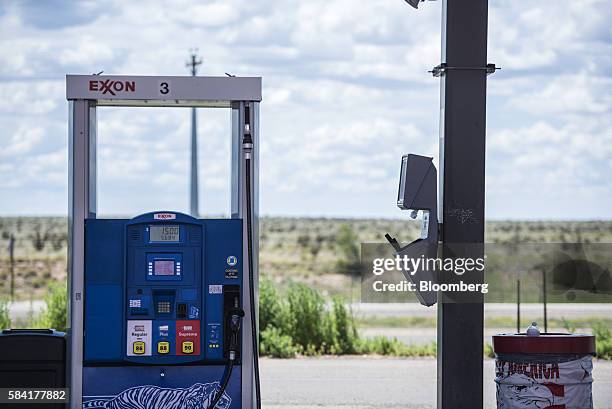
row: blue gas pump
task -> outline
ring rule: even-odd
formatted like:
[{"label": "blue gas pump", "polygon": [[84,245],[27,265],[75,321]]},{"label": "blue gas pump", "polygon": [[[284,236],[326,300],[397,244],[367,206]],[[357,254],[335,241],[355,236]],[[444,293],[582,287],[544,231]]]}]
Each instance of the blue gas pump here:
[{"label": "blue gas pump", "polygon": [[[117,402],[151,408],[156,400],[193,402],[195,407],[207,408],[216,396],[216,392],[221,392],[219,407],[240,407],[231,402],[240,402],[241,380],[238,372],[224,374],[226,363],[231,359],[233,365],[240,365],[240,347],[232,338],[240,337],[240,330],[231,328],[233,314],[241,312],[242,244],[242,219],[199,220],[184,214],[165,211],[144,214],[128,220],[88,219],[85,224],[86,237],[85,262],[85,299],[83,381],[83,407],[110,407]],[[220,391],[225,376],[229,377],[225,391]]]},{"label": "blue gas pump", "polygon": [[[68,374],[71,408],[247,409],[260,407],[257,331],[258,169],[258,105],[261,100],[261,79],[232,77],[157,77],[68,75],[67,80],[67,98],[70,102],[70,185],[69,306],[70,310]],[[232,121],[232,174],[231,219],[199,219],[174,211],[153,211],[128,219],[100,219],[96,216],[96,110],[104,106],[189,106],[230,108]]]}]

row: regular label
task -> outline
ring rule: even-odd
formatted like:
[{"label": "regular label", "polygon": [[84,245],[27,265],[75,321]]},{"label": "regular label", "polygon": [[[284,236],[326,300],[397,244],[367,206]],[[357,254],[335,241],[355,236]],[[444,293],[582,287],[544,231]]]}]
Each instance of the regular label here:
[{"label": "regular label", "polygon": [[127,320],[127,356],[152,356],[152,325],[150,320]]}]

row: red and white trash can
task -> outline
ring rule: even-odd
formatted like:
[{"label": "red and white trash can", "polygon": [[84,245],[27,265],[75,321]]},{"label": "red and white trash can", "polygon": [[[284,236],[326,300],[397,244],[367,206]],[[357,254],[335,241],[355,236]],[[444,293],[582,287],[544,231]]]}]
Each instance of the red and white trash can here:
[{"label": "red and white trash can", "polygon": [[493,347],[496,357],[497,409],[592,409],[592,358],[595,353],[595,337],[591,335],[581,335],[550,333],[534,336],[523,334],[501,334],[493,336]]}]

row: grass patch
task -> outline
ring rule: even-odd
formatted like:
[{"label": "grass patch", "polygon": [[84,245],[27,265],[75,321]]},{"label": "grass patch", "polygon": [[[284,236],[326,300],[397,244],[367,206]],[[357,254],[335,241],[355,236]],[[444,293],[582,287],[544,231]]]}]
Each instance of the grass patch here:
[{"label": "grass patch", "polygon": [[437,321],[435,317],[426,317],[404,316],[400,317],[394,316],[369,316],[365,317],[360,317],[356,319],[357,324],[359,328],[435,328]]},{"label": "grass patch", "polygon": [[[357,317],[356,322],[359,328],[435,328],[437,324],[436,317],[392,316],[369,316],[365,317]],[[561,328],[565,329],[569,332],[574,332],[578,329],[589,329],[599,325],[603,325],[608,327],[612,327],[612,318],[596,316],[576,319],[554,318],[548,318],[548,328]],[[516,327],[516,318],[508,316],[497,316],[485,318],[485,327],[492,328],[510,328],[514,330]],[[543,328],[543,319],[537,316],[534,320]],[[531,321],[527,322],[525,318],[525,322],[521,324],[521,328],[526,328]]]},{"label": "grass patch", "polygon": [[0,299],[0,330],[4,329],[8,329],[11,328],[11,321],[9,315],[8,308],[8,304],[6,300],[2,299]]},{"label": "grass patch", "polygon": [[67,289],[65,285],[58,284],[54,284],[48,287],[48,292],[45,298],[46,306],[46,310],[44,310],[39,319],[35,324],[35,327],[40,328],[51,328],[60,331],[66,331],[67,323]]},{"label": "grass patch", "polygon": [[373,338],[359,339],[357,343],[357,349],[360,354],[371,354],[391,356],[402,357],[424,357],[428,356],[435,357],[437,347],[435,341],[427,344],[413,344],[407,345],[395,338],[390,338],[382,336],[378,336]]}]

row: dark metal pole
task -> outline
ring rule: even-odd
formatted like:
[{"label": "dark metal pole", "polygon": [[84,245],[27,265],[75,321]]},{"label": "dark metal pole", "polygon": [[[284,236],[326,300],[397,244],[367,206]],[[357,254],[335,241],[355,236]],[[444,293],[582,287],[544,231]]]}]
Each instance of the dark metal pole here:
[{"label": "dark metal pole", "polygon": [[547,327],[547,288],[546,275],[546,271],[543,267],[542,271],[542,275],[543,285],[542,289],[543,293],[543,303],[544,323],[544,332],[546,333],[548,332]]},{"label": "dark metal pole", "polygon": [[14,257],[14,248],[15,238],[13,234],[11,234],[9,240],[9,253],[10,275],[11,279],[10,288],[10,301],[14,301],[15,280],[15,276],[14,266],[15,262]]},{"label": "dark metal pole", "polygon": [[517,319],[516,323],[517,329],[517,333],[521,333],[521,329],[520,306],[520,301],[521,303],[520,294],[521,292],[520,287],[520,280],[517,280],[517,287],[516,285],[517,293]]},{"label": "dark metal pole", "polygon": [[[442,65],[445,69],[441,74],[441,114],[440,189],[442,200],[442,237],[444,246],[455,244],[460,246],[452,252],[454,257],[474,257],[483,251],[485,220],[484,208],[485,200],[485,148],[487,36],[488,0],[442,0]],[[455,303],[443,302],[438,304],[438,409],[474,409],[483,407],[483,341],[484,311],[482,299],[473,299],[469,302]],[[484,280],[484,275],[475,273],[469,278],[471,283]]]}]

